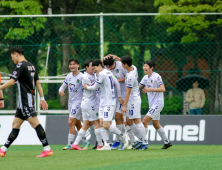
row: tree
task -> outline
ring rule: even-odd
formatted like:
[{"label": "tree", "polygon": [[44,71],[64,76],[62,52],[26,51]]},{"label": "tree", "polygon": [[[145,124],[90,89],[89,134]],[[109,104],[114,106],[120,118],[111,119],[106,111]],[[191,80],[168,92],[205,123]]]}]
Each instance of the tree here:
[{"label": "tree", "polygon": [[[171,0],[155,0],[155,6],[159,6],[159,11],[162,15],[156,17],[157,22],[165,22],[170,24],[166,31],[169,35],[176,32],[181,32],[183,35],[180,40],[180,44],[185,46],[191,53],[195,60],[198,58],[204,58],[207,62],[210,68],[210,86],[209,90],[210,94],[209,96],[210,108],[210,113],[214,115],[214,110],[216,89],[216,85],[215,70],[218,70],[218,66],[221,59],[221,45],[220,41],[222,37],[221,30],[222,24],[222,20],[221,15],[172,15],[172,13],[190,13],[213,12],[222,12],[222,1],[218,0],[209,0],[205,1],[199,0],[179,0],[175,1]],[[200,51],[200,46],[203,50],[203,52]],[[197,67],[197,64],[194,66]]]}]

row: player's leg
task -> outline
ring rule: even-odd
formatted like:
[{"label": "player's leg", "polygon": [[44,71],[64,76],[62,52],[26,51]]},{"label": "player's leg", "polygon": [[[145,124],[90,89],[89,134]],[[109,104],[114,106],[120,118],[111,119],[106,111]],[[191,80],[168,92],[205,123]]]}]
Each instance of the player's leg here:
[{"label": "player's leg", "polygon": [[47,140],[45,131],[39,121],[37,116],[35,117],[31,117],[26,120],[30,123],[30,124],[36,131],[38,137],[43,146],[44,150],[41,155],[37,156],[38,157],[44,157],[51,156],[53,153],[49,145]]},{"label": "player's leg", "polygon": [[[75,127],[77,128],[78,132],[79,132],[82,127],[81,119],[80,119],[76,121]],[[89,140],[88,142],[85,136],[83,136],[81,140],[82,140],[84,144],[84,148],[85,146],[89,146],[90,145]],[[88,126],[87,130],[89,127],[89,125],[86,126]]]},{"label": "player's leg", "polygon": [[94,125],[94,129],[96,137],[96,138],[98,145],[96,148],[99,149],[103,147],[102,137],[101,132],[101,127],[97,120],[93,121]]},{"label": "player's leg", "polygon": [[19,133],[21,125],[24,121],[23,119],[16,117],[15,117],[13,121],[12,128],[13,128],[6,142],[0,149],[0,156],[3,157],[5,156],[7,150],[13,142],[17,137]]},{"label": "player's leg", "polygon": [[[102,127],[100,125],[100,120],[99,118],[96,122],[99,124],[100,128],[100,132],[99,132],[101,135],[101,129]],[[97,149],[98,141],[97,143],[97,139],[96,142],[92,149]],[[95,131],[95,128],[94,129]],[[92,130],[91,129],[91,131],[92,131]],[[95,135],[96,137],[96,134]]]},{"label": "player's leg", "polygon": [[[117,112],[116,111],[115,116],[116,127],[122,132],[122,114]],[[120,142],[121,140],[119,136],[117,135],[116,134],[116,139],[114,143],[111,147],[111,149],[116,149],[120,146]]]}]

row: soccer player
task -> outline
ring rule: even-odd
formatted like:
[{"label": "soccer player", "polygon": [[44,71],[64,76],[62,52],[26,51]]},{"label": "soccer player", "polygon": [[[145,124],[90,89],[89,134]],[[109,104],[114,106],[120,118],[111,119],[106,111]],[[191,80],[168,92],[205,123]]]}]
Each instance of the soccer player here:
[{"label": "soccer player", "polygon": [[164,96],[163,92],[165,92],[165,87],[162,80],[161,76],[157,73],[152,71],[155,66],[155,64],[152,60],[148,60],[144,62],[143,69],[145,74],[146,74],[141,81],[139,85],[140,88],[144,86],[142,90],[142,92],[147,94],[148,98],[149,106],[149,110],[147,114],[143,119],[143,123],[146,129],[146,135],[148,131],[148,125],[151,120],[152,120],[153,125],[164,142],[164,146],[160,149],[166,149],[172,146],[172,145],[166,135],[164,130],[160,124],[159,119],[160,121],[160,113],[162,110],[164,106]]},{"label": "soccer player", "polygon": [[141,100],[139,88],[138,77],[138,73],[136,68],[132,63],[132,58],[128,56],[123,56],[121,59],[122,64],[123,68],[127,70],[128,72],[126,75],[125,81],[126,87],[126,93],[124,105],[123,105],[121,110],[122,114],[127,112],[126,117],[127,115],[127,123],[130,127],[136,136],[137,131],[139,131],[139,140],[142,142],[137,143],[134,147],[134,149],[137,149],[144,150],[150,147],[149,143],[148,145],[148,140],[146,140],[146,135],[145,128],[141,121]]},{"label": "soccer player", "polygon": [[[78,135],[71,148],[77,150],[83,150],[78,145],[80,141],[85,135],[88,128],[90,126],[94,125],[94,129],[96,138],[98,143],[97,149],[102,148],[103,145],[102,140],[101,131],[100,133],[101,128],[98,122],[97,123],[98,118],[96,114],[98,113],[98,108],[96,107],[97,101],[96,94],[96,90],[93,91],[89,90],[84,90],[83,95],[81,106],[83,121],[83,125],[81,129],[78,134]],[[92,61],[91,59],[84,61],[84,67],[86,68],[86,72],[85,70],[82,81],[82,85],[86,84],[90,86],[94,84],[96,79],[95,78],[94,71],[92,65]]]},{"label": "soccer player", "polygon": [[121,98],[121,94],[119,84],[117,80],[113,74],[109,71],[103,68],[102,62],[98,59],[97,59],[92,62],[92,65],[96,73],[98,74],[96,83],[92,86],[87,86],[87,84],[84,85],[84,89],[87,90],[94,90],[98,89],[99,86],[101,91],[100,100],[99,115],[101,127],[102,125],[101,132],[105,145],[100,149],[96,149],[99,150],[111,150],[109,143],[109,132],[113,133],[119,136],[123,139],[123,142],[125,142],[125,134],[124,134],[116,127],[112,125],[111,124],[112,119],[116,108],[116,101],[114,89],[114,81],[117,88],[118,94],[118,98],[121,104],[122,102],[123,104],[123,99]]},{"label": "soccer player", "polygon": [[[71,144],[73,143],[76,131],[75,128],[75,126],[79,125],[81,129],[82,126],[80,126],[81,122],[80,123],[81,111],[81,103],[83,95],[83,87],[82,83],[83,73],[82,73],[78,70],[79,66],[79,61],[76,59],[70,59],[68,63],[69,63],[69,69],[72,71],[66,77],[63,84],[61,86],[59,90],[60,97],[65,95],[64,91],[68,86],[69,99],[68,101],[69,117],[68,121],[69,125],[68,144],[67,146],[62,149],[65,150],[70,150],[71,148]],[[87,142],[84,136],[82,139],[84,143],[84,147],[88,146],[89,144],[89,142]]]},{"label": "soccer player", "polygon": [[40,106],[44,110],[48,110],[48,105],[44,98],[43,90],[42,89],[36,69],[34,65],[25,59],[24,54],[24,49],[20,46],[15,46],[10,49],[10,53],[13,61],[16,65],[15,69],[9,81],[4,84],[0,86],[0,91],[8,88],[14,85],[17,80],[18,88],[18,105],[15,116],[12,126],[13,128],[5,144],[0,149],[0,156],[3,157],[5,156],[7,150],[19,134],[20,128],[25,119],[30,123],[30,124],[36,131],[39,138],[44,148],[44,151],[40,155],[35,157],[44,157],[51,156],[53,153],[48,143],[46,136],[45,131],[39,122],[35,108],[35,88],[36,86],[40,96]]},{"label": "soccer player", "polygon": [[[126,70],[122,67],[122,65],[120,61],[114,61],[114,58],[118,60],[119,59],[117,56],[110,54],[104,58],[103,63],[106,69],[112,72],[115,77],[116,77],[120,85],[121,91],[121,96],[124,100],[126,92],[125,81]],[[125,123],[124,122],[124,118],[126,121],[126,117],[121,113],[121,110],[122,106],[118,100],[117,99],[116,110],[115,119],[116,123],[116,127],[124,134],[126,133]],[[116,137],[115,143],[111,146],[111,149],[117,149],[120,145],[120,138],[121,137],[117,136]],[[128,125],[127,130],[129,132],[129,136],[133,142],[134,140],[135,142],[135,138],[133,133],[129,126]],[[123,146],[125,150],[128,146],[128,143],[126,143]],[[116,88],[115,89],[116,98],[118,98]],[[126,141],[128,142],[128,140]]]}]

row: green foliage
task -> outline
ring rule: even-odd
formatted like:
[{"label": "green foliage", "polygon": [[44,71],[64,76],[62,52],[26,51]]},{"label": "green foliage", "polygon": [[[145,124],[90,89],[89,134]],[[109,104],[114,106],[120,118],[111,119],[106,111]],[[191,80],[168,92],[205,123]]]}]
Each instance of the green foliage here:
[{"label": "green foliage", "polygon": [[161,113],[161,114],[165,115],[166,114],[181,114],[182,112],[182,97],[178,95],[174,95],[172,97],[168,96],[165,96],[164,99],[164,107]]},{"label": "green foliage", "polygon": [[[47,20],[46,18],[42,17],[38,18],[19,18],[19,19],[18,23],[20,27],[18,28],[11,27],[9,30],[9,31],[5,36],[4,38],[7,39],[23,39],[27,38],[33,34],[35,30],[39,31],[41,29],[45,29],[44,24]],[[24,0],[20,2],[14,1],[16,0],[10,1],[3,0],[1,1],[0,2],[0,7],[6,8],[10,8],[12,10],[10,14],[13,15],[35,15],[42,14],[41,10],[42,6],[39,4],[38,0]],[[0,22],[2,22],[6,20],[10,20],[13,18],[0,18]]]},{"label": "green foliage", "polygon": [[221,27],[222,19],[219,18],[212,21],[208,19],[205,15],[172,15],[172,13],[190,13],[211,12],[221,12],[222,10],[222,1],[219,0],[207,1],[203,4],[203,1],[199,0],[181,0],[174,2],[176,1],[170,0],[155,0],[154,6],[159,6],[159,12],[164,15],[156,16],[156,20],[159,22],[166,22],[172,25],[166,30],[169,34],[173,32],[179,31],[183,31],[184,35],[181,39],[181,43],[185,43],[196,42],[200,39],[201,35],[197,33],[200,31],[205,31],[205,37],[212,39],[216,36],[209,33],[207,29],[212,25],[215,24]]},{"label": "green foliage", "polygon": [[49,109],[52,110],[62,110],[62,106],[60,102],[60,98],[58,97],[57,99],[53,99],[47,100],[48,106]]}]

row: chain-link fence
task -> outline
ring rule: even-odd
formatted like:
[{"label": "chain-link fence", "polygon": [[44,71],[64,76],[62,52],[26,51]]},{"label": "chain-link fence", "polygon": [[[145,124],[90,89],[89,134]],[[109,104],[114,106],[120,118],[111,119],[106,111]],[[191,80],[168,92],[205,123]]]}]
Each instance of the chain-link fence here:
[{"label": "chain-link fence", "polygon": [[[36,66],[40,77],[51,81],[52,82],[42,84],[46,99],[49,105],[49,110],[61,110],[67,108],[67,96],[61,99],[58,92],[62,79],[56,78],[52,79],[51,76],[58,76],[69,72],[68,61],[71,57],[79,59],[81,69],[85,60],[91,58],[93,59],[100,58],[108,54],[114,54],[120,57],[126,55],[133,57],[133,63],[138,69],[140,81],[144,75],[143,70],[143,62],[150,59],[156,62],[155,71],[161,75],[166,88],[165,97],[165,107],[161,114],[188,114],[191,101],[185,100],[187,89],[192,88],[192,84],[197,80],[200,85],[204,83],[210,83],[204,87],[205,101],[202,114],[221,114],[222,106],[221,88],[222,78],[221,70],[222,66],[221,53],[222,38],[221,25],[211,26],[207,28],[195,33],[199,36],[198,40],[191,43],[182,43],[185,33],[179,28],[175,31],[170,31],[172,24],[164,21],[158,20],[158,14],[129,14],[125,15],[105,14],[98,14],[94,15],[71,15],[67,16],[63,15],[51,16],[27,17],[9,16],[0,18],[1,28],[0,38],[2,39],[0,46],[0,62],[0,72],[11,74],[15,66],[10,57],[9,52],[10,47],[18,45],[22,46],[25,50],[25,57]],[[12,87],[4,91],[5,103],[5,110],[12,110],[16,109],[16,87]],[[181,88],[178,83],[178,81],[187,75],[202,76],[201,80],[191,78],[188,82],[184,81]],[[147,96],[141,93],[142,101],[142,114],[146,114],[148,107]],[[210,22],[222,17],[221,15],[206,15],[205,16]],[[196,94],[192,94],[191,98],[197,101]],[[182,91],[184,86],[188,86],[186,90]],[[53,84],[52,80],[61,80],[54,83]],[[46,68],[47,55],[48,53],[48,63]],[[205,36],[206,33],[212,36]],[[206,80],[203,83],[202,79]]]}]

